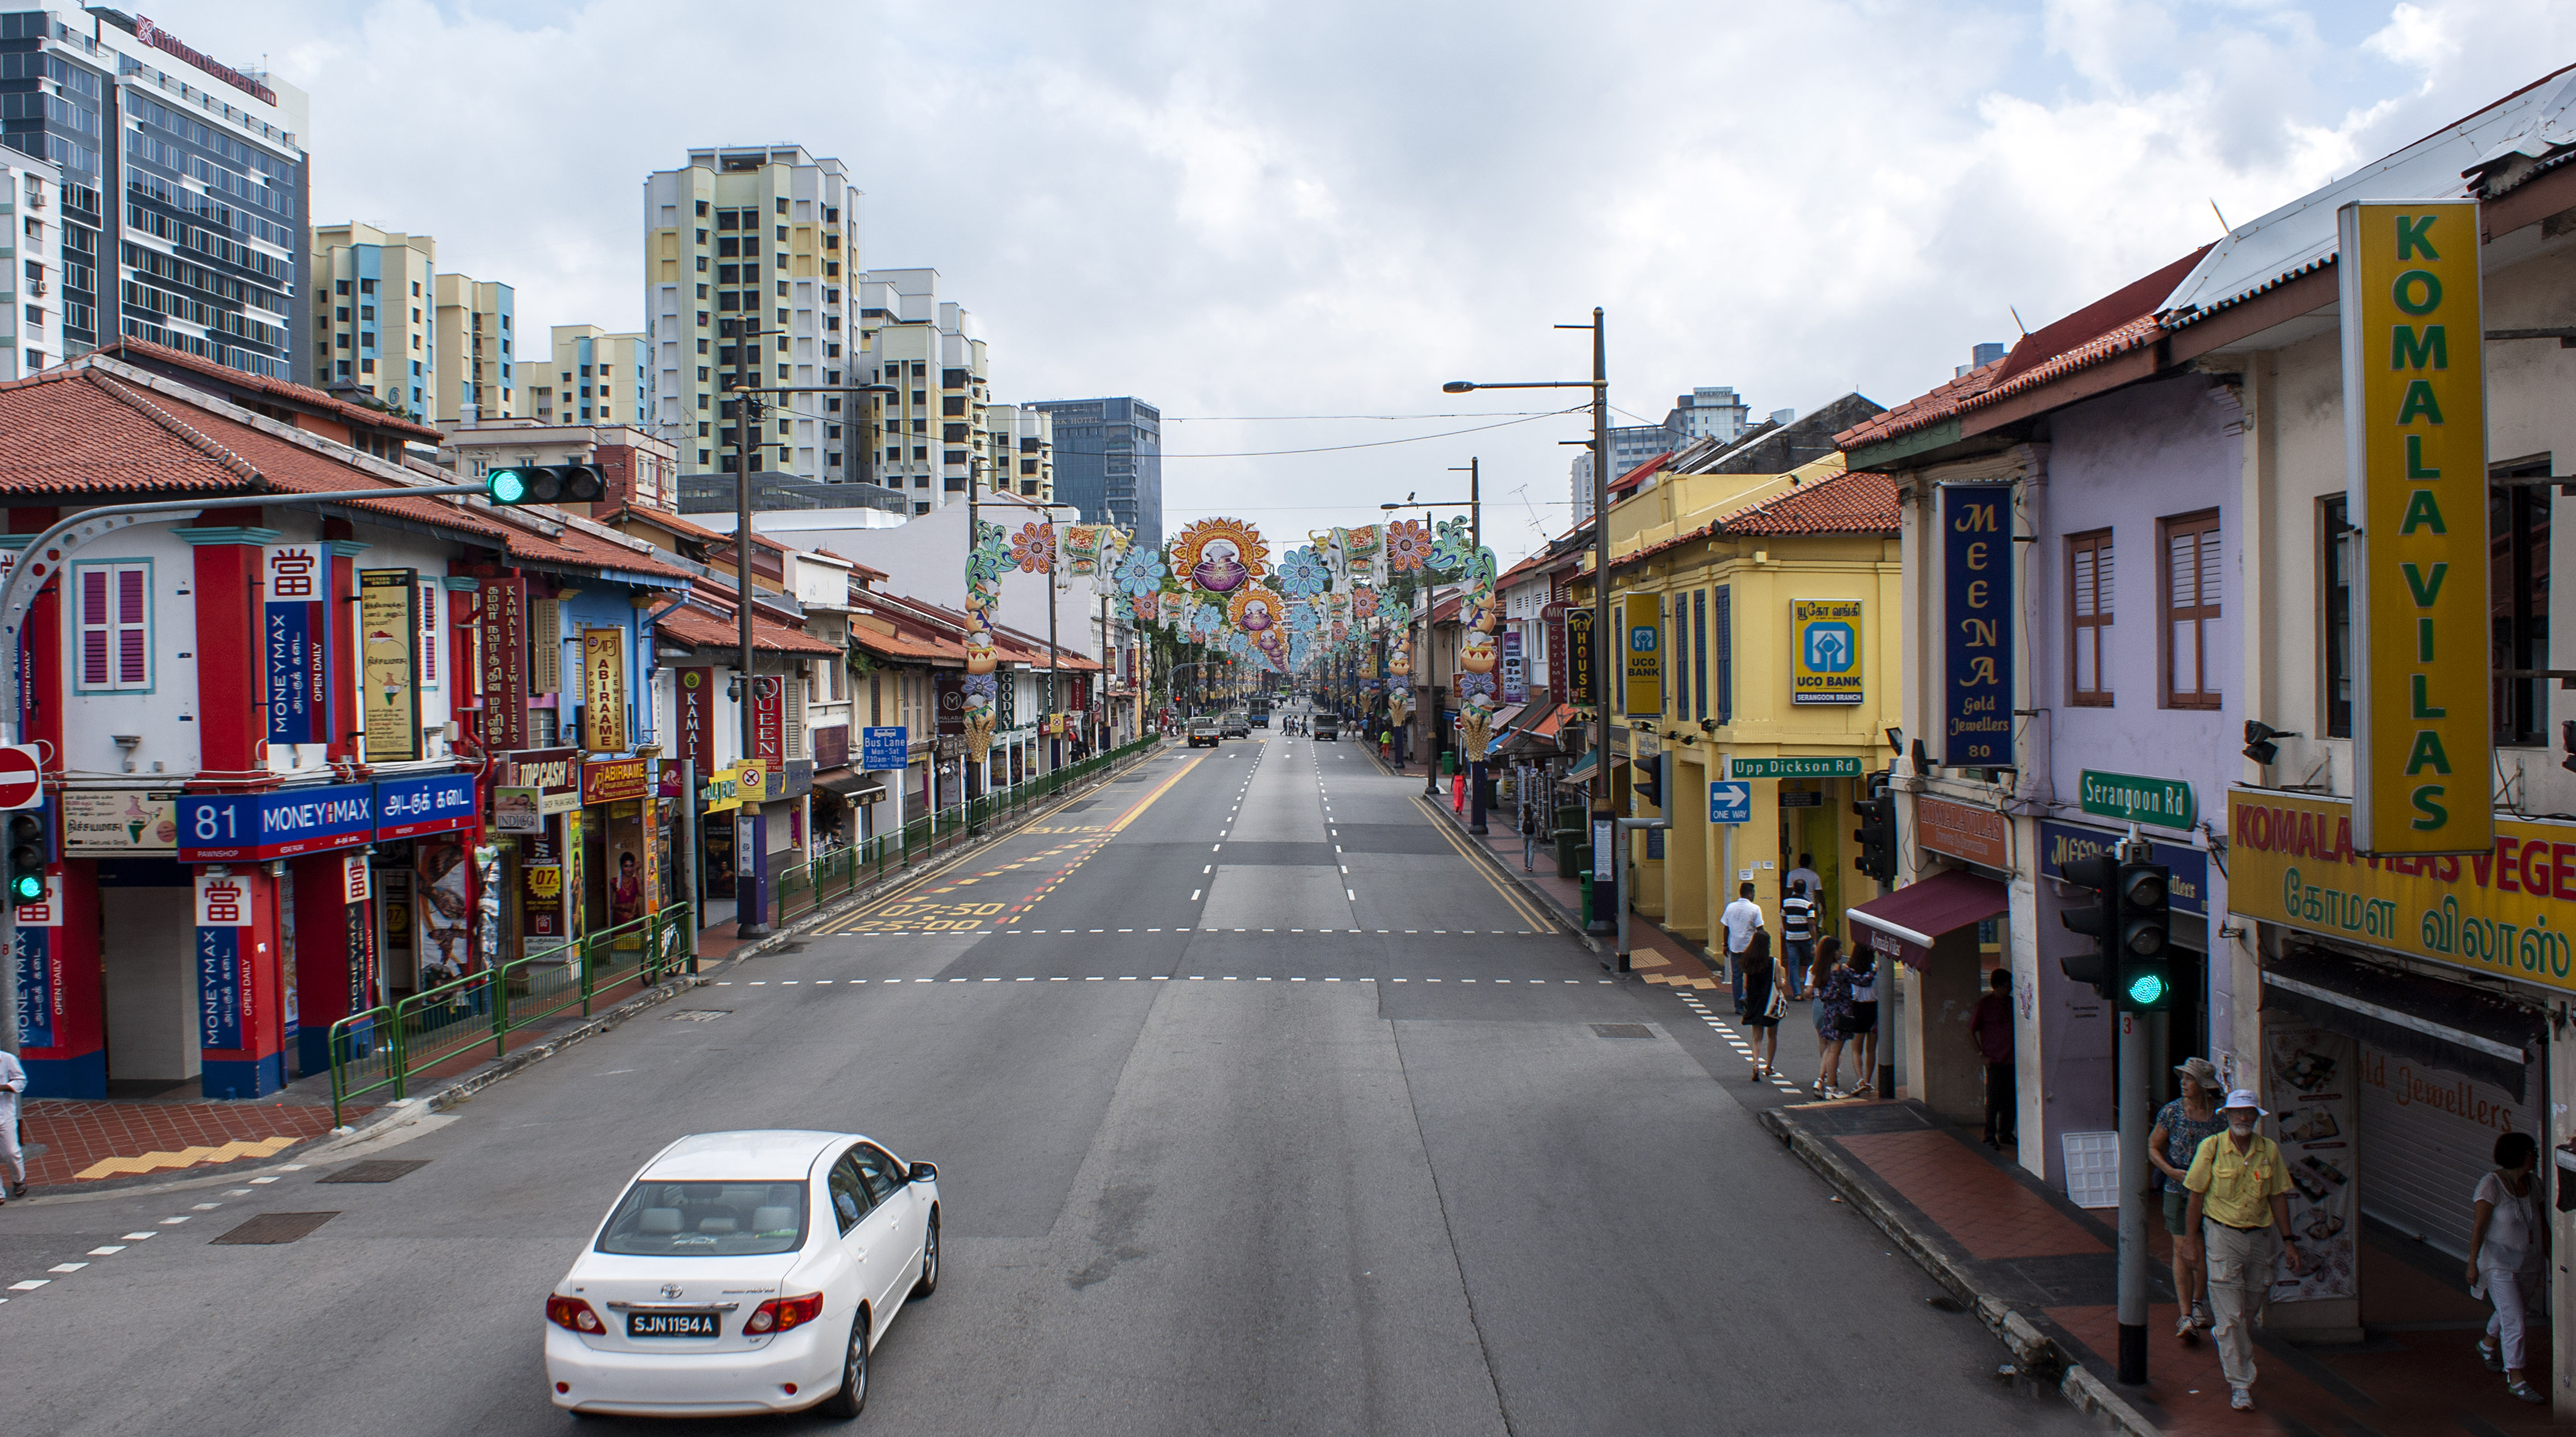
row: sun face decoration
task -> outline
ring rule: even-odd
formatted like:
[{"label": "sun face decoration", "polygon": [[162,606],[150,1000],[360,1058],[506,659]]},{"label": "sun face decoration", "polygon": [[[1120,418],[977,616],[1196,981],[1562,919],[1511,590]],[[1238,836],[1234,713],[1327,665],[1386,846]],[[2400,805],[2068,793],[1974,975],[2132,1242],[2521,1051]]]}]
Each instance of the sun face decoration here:
[{"label": "sun face decoration", "polygon": [[1269,572],[1268,549],[1257,530],[1244,521],[1228,518],[1209,518],[1187,526],[1173,543],[1173,570],[1204,593],[1231,595]]},{"label": "sun face decoration", "polygon": [[1271,630],[1278,622],[1278,599],[1268,591],[1255,586],[1237,591],[1227,606],[1227,614],[1233,625],[1241,631],[1258,636]]},{"label": "sun face decoration", "polygon": [[1432,540],[1429,530],[1421,521],[1403,520],[1387,524],[1385,546],[1389,568],[1399,573],[1420,570],[1430,555]]}]

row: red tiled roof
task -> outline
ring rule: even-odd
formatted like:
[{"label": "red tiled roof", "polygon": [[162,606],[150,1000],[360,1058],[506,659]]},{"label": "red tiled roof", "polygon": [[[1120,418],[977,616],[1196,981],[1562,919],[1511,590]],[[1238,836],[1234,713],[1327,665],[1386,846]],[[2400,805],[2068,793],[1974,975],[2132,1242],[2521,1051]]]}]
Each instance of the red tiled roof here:
[{"label": "red tiled roof", "polygon": [[1785,493],[1725,516],[1718,524],[1727,534],[1752,536],[1845,533],[1893,535],[1898,532],[1900,513],[1895,484],[1885,476],[1871,471],[1853,471],[1798,486]]},{"label": "red tiled roof", "polygon": [[323,410],[348,422],[400,433],[436,444],[443,437],[436,428],[349,402],[321,390],[270,377],[251,374],[184,351],[138,339],[124,337],[100,348],[96,353],[177,366],[246,390],[272,395],[289,402]]},{"label": "red tiled roof", "polygon": [[1645,478],[1661,470],[1673,459],[1674,453],[1667,451],[1637,465],[1612,482],[1608,487],[1608,492],[1614,500],[1643,482]]},{"label": "red tiled roof", "polygon": [[899,660],[948,660],[962,663],[965,657],[963,643],[941,637],[901,633],[887,635],[854,622],[850,629],[852,640],[869,652]]},{"label": "red tiled roof", "polygon": [[[657,631],[693,646],[720,649],[738,647],[740,638],[734,615],[716,615],[693,607],[674,610],[654,622]],[[765,620],[753,615],[753,647],[760,651],[786,653],[839,654],[840,646]]]},{"label": "red tiled roof", "polygon": [[2028,391],[2156,341],[2167,329],[2155,309],[2191,271],[2210,247],[2205,246],[2037,331],[2025,335],[2003,359],[1975,369],[1836,436],[1836,445],[1846,451],[1900,437]]}]

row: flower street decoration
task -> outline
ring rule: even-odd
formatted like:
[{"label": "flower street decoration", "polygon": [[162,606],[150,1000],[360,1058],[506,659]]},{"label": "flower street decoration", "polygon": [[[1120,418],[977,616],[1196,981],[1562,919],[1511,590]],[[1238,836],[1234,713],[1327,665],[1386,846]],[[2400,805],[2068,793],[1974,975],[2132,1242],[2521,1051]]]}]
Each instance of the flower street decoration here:
[{"label": "flower street decoration", "polygon": [[1354,620],[1364,620],[1377,617],[1380,607],[1379,593],[1374,587],[1358,586],[1353,589],[1351,596],[1351,613]]},{"label": "flower street decoration", "polygon": [[1331,577],[1323,560],[1312,547],[1304,547],[1288,552],[1281,561],[1276,579],[1278,590],[1293,599],[1305,599],[1324,592],[1330,587]]},{"label": "flower street decoration", "polygon": [[1159,590],[1170,570],[1157,552],[1141,548],[1131,548],[1115,566],[1114,577],[1120,591],[1132,598],[1152,595]]},{"label": "flower street decoration", "polygon": [[1033,521],[1023,525],[1010,541],[1012,557],[1021,572],[1042,573],[1051,571],[1054,566],[1056,541],[1052,524]]},{"label": "flower street decoration", "polygon": [[1190,632],[1204,641],[1213,638],[1222,632],[1224,625],[1223,611],[1216,604],[1200,603],[1190,613]]},{"label": "flower street decoration", "polygon": [[1173,543],[1172,569],[1202,592],[1226,596],[1267,574],[1269,550],[1255,527],[1232,518],[1208,518],[1187,526]]},{"label": "flower street decoration", "polygon": [[1393,572],[1413,572],[1422,569],[1430,556],[1432,544],[1430,533],[1421,521],[1401,520],[1387,524],[1385,547],[1388,566]]}]

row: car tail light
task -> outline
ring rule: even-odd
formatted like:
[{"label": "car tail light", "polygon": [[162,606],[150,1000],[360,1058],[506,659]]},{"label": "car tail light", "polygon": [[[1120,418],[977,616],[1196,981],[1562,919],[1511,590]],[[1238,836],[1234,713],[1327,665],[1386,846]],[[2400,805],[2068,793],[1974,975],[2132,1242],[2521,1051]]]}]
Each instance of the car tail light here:
[{"label": "car tail light", "polygon": [[820,1317],[825,1299],[820,1292],[801,1296],[767,1300],[756,1309],[745,1323],[744,1332],[751,1334],[763,1334],[775,1331],[782,1332]]},{"label": "car tail light", "polygon": [[599,1334],[605,1330],[601,1320],[589,1304],[582,1298],[554,1295],[547,1298],[546,1315],[550,1321],[569,1330],[587,1334]]}]

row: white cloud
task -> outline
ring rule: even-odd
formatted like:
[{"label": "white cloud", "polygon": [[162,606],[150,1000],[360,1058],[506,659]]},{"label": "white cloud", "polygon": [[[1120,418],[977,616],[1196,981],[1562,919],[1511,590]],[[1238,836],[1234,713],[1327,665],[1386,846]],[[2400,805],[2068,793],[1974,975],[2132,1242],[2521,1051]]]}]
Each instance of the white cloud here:
[{"label": "white cloud", "polygon": [[[2052,0],[1931,6],[1852,0],[1763,5],[1538,3],[1006,5],[940,8],[786,0],[755,7],[634,0],[481,8],[416,0],[156,0],[155,19],[213,55],[269,61],[312,93],[315,213],[436,234],[443,265],[516,284],[524,323],[640,324],[639,183],[694,144],[793,140],[846,161],[863,190],[863,261],[935,267],[989,335],[1000,398],[1138,393],[1173,415],[1414,413],[1552,407],[1547,396],[1441,397],[1441,380],[1579,377],[1589,366],[1585,337],[1548,329],[1607,307],[1619,405],[1654,419],[1691,384],[1736,384],[1757,409],[1815,406],[1852,387],[1890,404],[1943,380],[1976,340],[2010,338],[2009,304],[2035,327],[2216,237],[2211,200],[2240,222],[2533,79],[2576,46],[2576,21],[2545,0],[2429,0],[2380,12],[2279,0]],[[1450,488],[1446,466],[1483,455],[1488,493],[1562,502],[1573,421],[1550,421],[1437,443],[1265,460],[1169,460],[1168,522],[1234,508],[1281,536],[1374,516],[1380,498]],[[1174,422],[1172,454],[1306,447],[1463,426]],[[1532,538],[1525,510],[1496,501],[1486,528],[1507,561]]]}]

